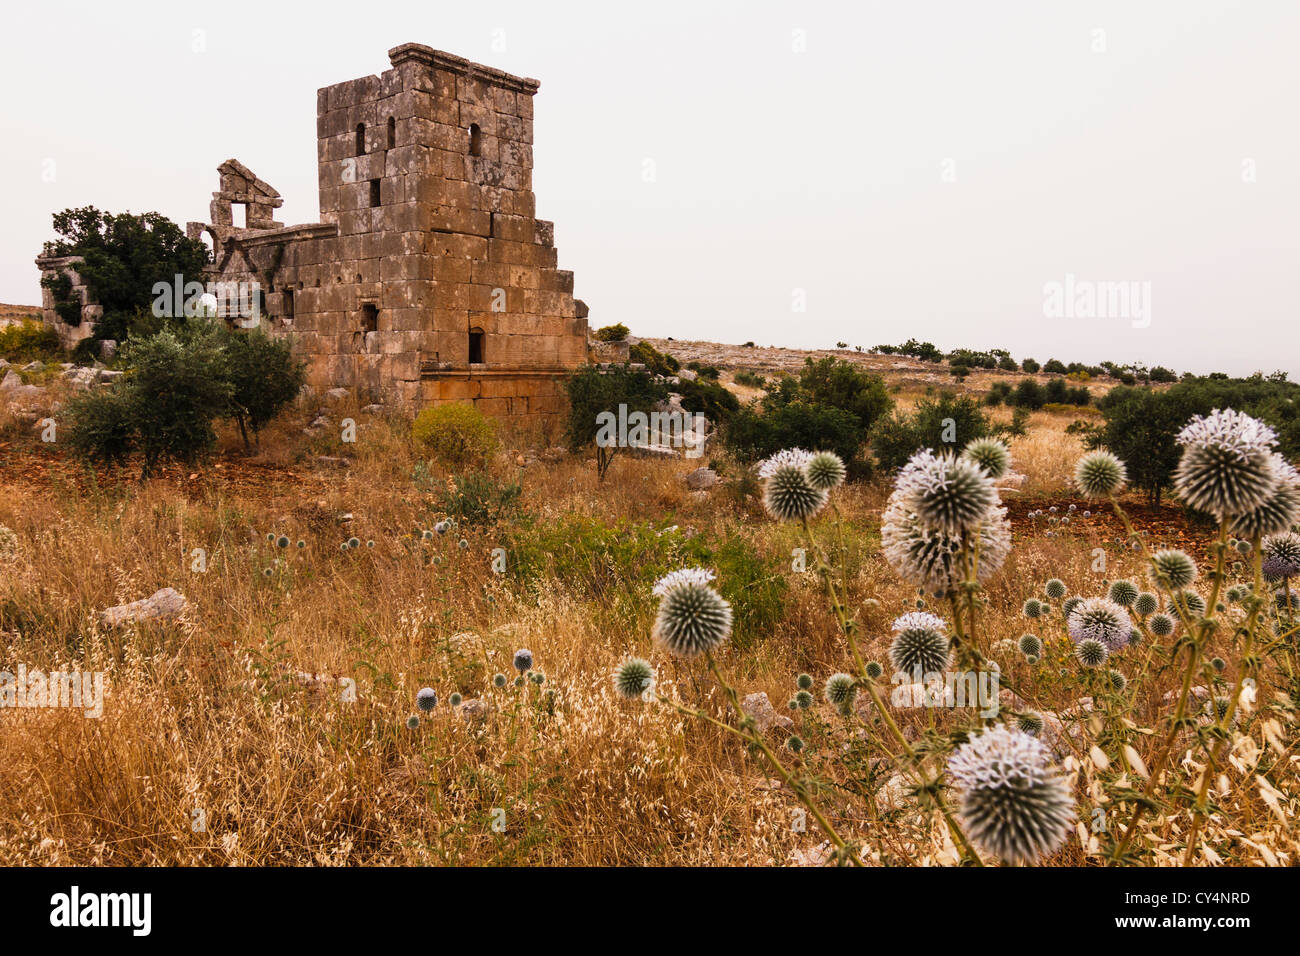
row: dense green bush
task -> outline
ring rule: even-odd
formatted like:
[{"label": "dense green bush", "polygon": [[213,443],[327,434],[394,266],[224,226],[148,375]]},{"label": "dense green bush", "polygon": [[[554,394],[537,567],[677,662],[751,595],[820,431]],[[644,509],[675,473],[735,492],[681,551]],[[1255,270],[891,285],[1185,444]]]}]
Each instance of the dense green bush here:
[{"label": "dense green bush", "polygon": [[659,351],[645,341],[634,343],[630,348],[630,363],[643,364],[650,373],[665,376],[675,375],[680,370],[680,363],[675,357]]},{"label": "dense green bush", "polygon": [[11,361],[29,361],[53,357],[59,351],[59,342],[57,334],[42,322],[28,319],[0,327],[0,356]]},{"label": "dense green bush", "polygon": [[871,448],[882,470],[893,471],[902,467],[917,450],[924,448],[939,450],[960,448],[974,439],[987,436],[994,432],[991,423],[974,398],[943,392],[939,396],[920,401],[910,415],[897,412],[879,421],[871,434]]},{"label": "dense green bush", "polygon": [[518,482],[502,482],[485,472],[470,472],[465,474],[453,476],[450,483],[439,483],[438,507],[446,514],[465,524],[492,525],[510,516],[518,510],[522,489]]},{"label": "dense green bush", "polygon": [[1025,358],[1021,364],[1021,370],[1028,374],[1036,374],[1040,369],[1040,365],[1034,358]]},{"label": "dense green bush", "polygon": [[[600,427],[600,415],[607,412],[617,416],[621,405],[625,405],[628,413],[638,411],[649,414],[657,404],[667,399],[668,389],[647,370],[635,369],[628,365],[603,368],[587,365],[579,368],[565,382],[569,402],[569,412],[565,435],[571,451],[579,451],[595,443]],[[598,476],[603,479],[618,448],[596,446]]]},{"label": "dense green bush", "polygon": [[250,446],[248,431],[252,431],[256,438],[268,423],[297,397],[305,381],[305,366],[293,356],[291,343],[283,339],[273,339],[260,328],[245,330],[226,330],[222,336],[227,365],[227,374],[233,387],[231,398],[231,414],[238,426],[246,448]]},{"label": "dense green bush", "polygon": [[1057,359],[1053,358],[1048,361],[1043,367],[1043,371],[1047,373],[1059,374],[1063,374],[1067,373],[1068,369],[1066,365]]},{"label": "dense green bush", "polygon": [[[159,213],[113,214],[88,206],[53,214],[53,228],[62,239],[45,244],[45,254],[62,256],[79,255],[85,260],[76,267],[92,298],[103,307],[103,315],[95,325],[95,339],[126,340],[133,316],[140,310],[149,308],[155,297],[152,289],[157,282],[172,283],[177,273],[187,282],[202,280],[202,270],[208,259],[207,247],[200,241],[189,239],[177,225]],[[58,297],[61,288],[58,277],[47,283]]]},{"label": "dense green bush", "polygon": [[426,407],[420,411],[412,425],[412,435],[417,445],[425,452],[444,465],[452,467],[483,467],[497,451],[497,422],[486,416],[471,404],[456,402]]},{"label": "dense green bush", "polygon": [[871,351],[888,355],[897,354],[915,357],[924,361],[933,362],[941,362],[944,358],[943,353],[930,342],[918,342],[915,338],[911,338],[901,346],[881,345],[875,346]]},{"label": "dense green bush", "polygon": [[602,342],[615,342],[624,341],[627,337],[630,331],[628,327],[621,323],[598,328],[593,334],[595,339]]},{"label": "dense green bush", "polygon": [[734,376],[734,381],[739,385],[756,388],[764,388],[766,385],[766,379],[752,371],[743,369],[736,372]]},{"label": "dense green bush", "polygon": [[680,394],[682,407],[688,411],[703,414],[714,424],[722,424],[731,418],[740,408],[740,402],[735,395],[717,382],[701,378],[694,382],[682,380],[672,386],[672,390]]}]

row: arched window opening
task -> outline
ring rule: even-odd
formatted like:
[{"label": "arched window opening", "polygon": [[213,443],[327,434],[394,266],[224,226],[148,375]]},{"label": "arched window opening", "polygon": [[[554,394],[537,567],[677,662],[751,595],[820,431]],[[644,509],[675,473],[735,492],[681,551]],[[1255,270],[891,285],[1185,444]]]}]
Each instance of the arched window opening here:
[{"label": "arched window opening", "polygon": [[356,125],[355,134],[355,155],[364,155],[366,151],[365,146],[365,126],[363,122]]},{"label": "arched window opening", "polygon": [[469,152],[471,156],[480,156],[482,149],[482,137],[481,130],[478,124],[471,124],[469,130],[470,135],[469,142]]}]

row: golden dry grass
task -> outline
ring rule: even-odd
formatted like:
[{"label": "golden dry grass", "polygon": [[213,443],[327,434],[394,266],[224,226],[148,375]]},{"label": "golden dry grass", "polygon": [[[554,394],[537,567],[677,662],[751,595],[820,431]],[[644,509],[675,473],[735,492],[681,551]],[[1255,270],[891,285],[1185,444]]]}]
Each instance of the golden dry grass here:
[{"label": "golden dry grass", "polygon": [[[499,480],[523,483],[521,514],[498,526],[471,525],[424,544],[415,531],[433,526],[437,490],[415,484],[407,420],[368,417],[351,405],[329,413],[362,423],[355,446],[300,433],[316,409],[301,409],[263,437],[264,454],[248,462],[229,446],[218,466],[194,475],[95,483],[48,466],[50,452],[11,432],[0,518],[18,540],[0,567],[0,625],[6,665],[105,671],[109,690],[102,720],[67,711],[0,710],[0,864],[787,864],[804,859],[823,840],[812,821],[799,830],[800,802],[729,734],[660,706],[615,699],[609,676],[627,653],[650,658],[659,668],[660,691],[727,720],[723,691],[699,669],[665,660],[648,638],[654,607],[645,581],[630,592],[622,559],[573,539],[558,546],[571,573],[494,574],[491,549],[531,540],[580,516],[618,530],[602,541],[632,540],[637,523],[676,528],[671,541],[731,542],[785,586],[768,627],[745,633],[720,664],[742,695],[763,690],[782,714],[800,671],[821,680],[848,665],[847,650],[814,576],[790,570],[796,530],[769,521],[728,462],[729,485],[704,495],[687,492],[680,475],[698,465],[618,459],[605,483],[580,456],[518,468],[515,457],[536,436],[511,436],[491,470]],[[1099,593],[1103,580],[1141,574],[1134,554],[1114,542],[1119,523],[1100,512],[1052,536],[1009,494],[1016,537],[1012,558],[988,586],[979,639],[1021,699],[1003,705],[1066,714],[1091,690],[1071,662],[1061,627],[1025,620],[1019,608],[1051,576],[1063,577],[1074,593]],[[846,724],[821,703],[794,718],[810,749],[785,761],[807,777],[838,828],[871,863],[948,864],[957,859],[941,820],[901,795],[895,755],[869,707],[861,724]],[[1214,788],[1217,804],[1196,863],[1294,864],[1298,779],[1296,718],[1275,659],[1268,659],[1257,704]],[[840,491],[841,538],[829,517],[817,525],[823,544],[843,543],[846,592],[869,658],[885,660],[889,620],[918,598],[881,559],[877,525],[887,486],[866,484]],[[1061,740],[1084,822],[1124,777],[1114,728],[1119,721],[1147,760],[1178,672],[1153,668],[1122,709],[1103,703]],[[1028,499],[1068,506],[1065,478],[1080,448],[1061,419],[1040,413],[1012,448]],[[105,629],[96,612],[168,586],[182,590],[190,604],[178,623]],[[1184,812],[1143,821],[1142,863],[1176,863],[1190,817]],[[970,710],[898,709],[896,716],[910,738],[972,726]],[[493,688],[518,646],[532,649],[545,684]],[[1085,827],[1052,862],[1072,865],[1100,859],[1100,837]],[[997,643],[1035,630],[1048,644],[1037,666]],[[418,687],[435,686],[442,701],[417,729],[407,729]],[[1240,656],[1226,627],[1208,649],[1229,661],[1223,680],[1234,680]],[[453,692],[488,702],[492,712],[479,722],[446,705]],[[1195,783],[1198,749],[1183,741],[1174,779]],[[350,455],[346,471],[318,465],[315,454]],[[344,702],[337,678],[355,683],[356,701]],[[191,571],[195,548],[206,552],[207,571]],[[1145,648],[1117,664],[1134,674]],[[284,551],[265,540],[269,532],[292,540]],[[1095,548],[1107,554],[1108,568],[1096,571]],[[767,735],[779,749],[786,731]]]}]

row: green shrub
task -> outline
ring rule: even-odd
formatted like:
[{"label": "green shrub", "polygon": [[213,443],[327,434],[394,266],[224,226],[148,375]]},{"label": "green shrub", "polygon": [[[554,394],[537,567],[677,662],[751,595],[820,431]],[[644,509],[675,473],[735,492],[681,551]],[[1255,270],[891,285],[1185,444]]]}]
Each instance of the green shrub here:
[{"label": "green shrub", "polygon": [[1028,374],[1036,374],[1040,369],[1040,365],[1034,358],[1027,358],[1022,361],[1021,366],[1022,371]]},{"label": "green shrub", "polygon": [[800,447],[811,450],[827,450],[836,452],[859,478],[870,470],[859,454],[863,438],[863,431],[857,417],[843,409],[802,401],[796,401],[763,410],[755,402],[737,411],[726,424],[721,433],[724,445],[742,461],[754,461],[768,457],[785,448]]},{"label": "green shrub", "polygon": [[627,337],[630,331],[626,325],[620,323],[603,327],[596,330],[593,334],[595,339],[602,342],[615,342],[624,341]]},{"label": "green shrub", "polygon": [[293,356],[290,342],[282,339],[273,339],[260,328],[245,331],[230,330],[225,333],[223,345],[227,361],[227,374],[232,385],[231,410],[247,448],[249,445],[248,430],[256,436],[279,412],[296,398],[305,380],[305,366]]},{"label": "green shrub", "polygon": [[446,514],[466,524],[492,525],[517,512],[522,489],[519,483],[502,482],[485,472],[471,472],[463,475],[454,475],[449,486],[441,485],[438,506]]},{"label": "green shrub", "polygon": [[1068,370],[1065,364],[1058,360],[1053,358],[1048,361],[1043,367],[1043,371],[1047,373],[1060,374],[1065,374]]},{"label": "green shrub", "polygon": [[11,361],[27,361],[50,358],[59,351],[59,342],[57,334],[42,322],[25,319],[0,328],[0,356]]},{"label": "green shrub", "polygon": [[1046,389],[1034,379],[1025,378],[1021,380],[1010,396],[1006,400],[1009,405],[1034,410],[1040,409],[1047,402]]},{"label": "green shrub", "polygon": [[673,356],[660,352],[648,343],[641,340],[630,347],[630,362],[644,365],[649,372],[656,375],[669,376],[675,375],[680,369],[680,362]]},{"label": "green shrub", "polygon": [[992,425],[974,398],[943,392],[938,397],[920,401],[911,414],[896,413],[878,422],[871,436],[871,447],[881,468],[890,472],[901,468],[916,451],[925,448],[939,450],[960,448],[974,439],[988,436],[993,433]]},{"label": "green shrub", "polygon": [[766,383],[765,378],[749,370],[740,370],[735,373],[734,380],[737,384],[748,387],[759,388],[765,387]]},{"label": "green shrub", "polygon": [[444,465],[450,467],[483,466],[497,451],[496,422],[486,417],[474,405],[458,402],[426,407],[417,416],[412,427],[412,436],[419,448]]},{"label": "green shrub", "polygon": [[715,381],[701,379],[694,382],[683,380],[672,386],[672,390],[680,394],[682,407],[688,411],[703,414],[714,424],[720,424],[731,418],[740,408],[740,402],[734,394]]},{"label": "green shrub", "polygon": [[76,394],[70,399],[64,409],[68,447],[81,459],[111,465],[123,464],[137,448],[137,422],[134,405],[134,396],[126,385],[116,384],[112,387]]}]

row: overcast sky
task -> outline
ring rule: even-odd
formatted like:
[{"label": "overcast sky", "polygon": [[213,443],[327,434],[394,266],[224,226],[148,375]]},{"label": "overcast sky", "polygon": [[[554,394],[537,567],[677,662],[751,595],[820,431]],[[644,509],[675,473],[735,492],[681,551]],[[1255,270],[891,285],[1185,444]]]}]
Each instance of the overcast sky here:
[{"label": "overcast sky", "polygon": [[[11,4],[0,40],[0,70],[5,80],[0,302],[38,303],[37,255],[56,210],[90,203],[111,211],[159,211],[179,223],[205,218],[219,163],[237,157],[283,194],[285,223],[316,221],[315,89],[387,68],[387,48],[414,41],[537,79],[534,183],[539,217],[554,220],[561,268],[572,269],[594,326],[623,321],[637,334],[812,347],[897,343],[914,336],[944,347],[1007,348],[1019,357],[1148,362],[1196,372],[1286,369],[1300,381],[1300,3],[1205,0],[1046,2],[867,2],[443,3],[168,3]],[[1070,275],[1074,297],[1100,282],[1130,283],[1137,295],[1123,315],[1050,314],[1050,285]]]}]

